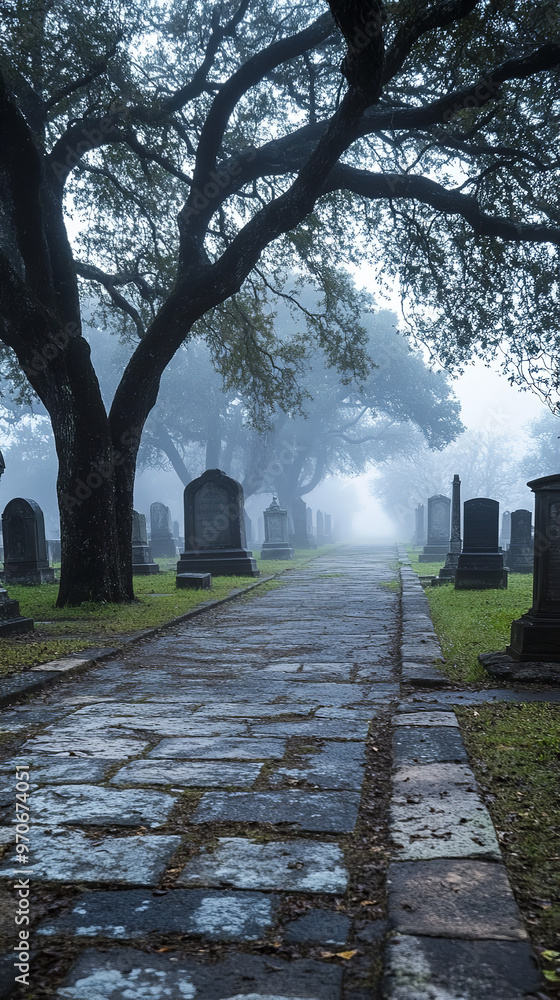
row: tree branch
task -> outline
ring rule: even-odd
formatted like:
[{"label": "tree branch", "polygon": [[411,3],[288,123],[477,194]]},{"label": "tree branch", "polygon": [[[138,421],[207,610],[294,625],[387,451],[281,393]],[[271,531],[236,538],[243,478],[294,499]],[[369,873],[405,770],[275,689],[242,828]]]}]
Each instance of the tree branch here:
[{"label": "tree branch", "polygon": [[[124,283],[122,276],[112,276],[108,275],[95,266],[82,262],[76,261],[76,271],[82,278],[100,283],[107,291],[115,305],[129,316],[133,321],[136,327],[138,335],[141,340],[145,337],[146,331],[140,315],[134,306],[117,291],[116,285]],[[134,278],[128,279],[132,282]]]}]

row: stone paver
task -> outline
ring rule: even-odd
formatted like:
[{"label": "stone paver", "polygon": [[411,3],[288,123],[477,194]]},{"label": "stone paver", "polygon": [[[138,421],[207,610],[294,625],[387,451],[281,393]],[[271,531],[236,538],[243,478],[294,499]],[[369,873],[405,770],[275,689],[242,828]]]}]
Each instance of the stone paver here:
[{"label": "stone paver", "polygon": [[278,824],[297,825],[300,829],[315,832],[344,833],[353,831],[356,822],[360,800],[359,792],[330,792],[280,791],[251,793],[233,792],[205,793],[191,820],[195,824],[207,823],[212,821]]},{"label": "stone paver", "polygon": [[188,863],[177,880],[179,886],[198,886],[231,887],[241,889],[281,890],[290,892],[344,893],[348,882],[348,874],[341,849],[335,844],[304,841],[277,841],[261,844],[240,838],[221,838],[216,848],[208,853],[198,855]]},{"label": "stone paver", "polygon": [[268,781],[273,788],[288,781],[304,781],[309,784],[325,789],[351,789],[360,790],[363,783],[365,758],[363,745],[350,742],[343,743],[330,741],[318,754],[308,754],[303,757],[301,767],[278,767]]},{"label": "stone paver", "polygon": [[281,759],[285,754],[287,741],[278,739],[214,738],[186,738],[164,739],[149,753],[148,757],[155,757],[197,760],[250,760],[263,761],[269,759]]},{"label": "stone paver", "polygon": [[157,897],[143,889],[88,892],[75,898],[69,910],[54,918],[43,921],[38,928],[38,935],[53,937],[70,936],[89,938],[102,936],[110,940],[132,940],[156,932],[160,934],[187,934],[225,941],[251,941],[261,939],[272,927],[281,901],[267,893],[178,889]]},{"label": "stone paver", "polygon": [[393,738],[393,761],[397,767],[409,764],[419,763],[423,764],[437,762],[468,762],[468,756],[458,729],[447,726],[412,727],[398,726],[395,731]]},{"label": "stone paver", "polygon": [[33,793],[32,805],[33,819],[37,823],[53,826],[63,824],[138,826],[143,824],[153,828],[164,824],[175,803],[176,799],[170,795],[149,791],[107,789],[101,786],[73,784],[68,786],[45,787]]},{"label": "stone paver", "polygon": [[185,788],[190,787],[194,788],[201,787],[228,788],[233,786],[246,787],[252,786],[261,772],[262,765],[249,763],[184,761],[171,758],[166,760],[146,759],[133,761],[117,772],[111,780],[111,785],[151,785],[162,786],[175,785]]}]

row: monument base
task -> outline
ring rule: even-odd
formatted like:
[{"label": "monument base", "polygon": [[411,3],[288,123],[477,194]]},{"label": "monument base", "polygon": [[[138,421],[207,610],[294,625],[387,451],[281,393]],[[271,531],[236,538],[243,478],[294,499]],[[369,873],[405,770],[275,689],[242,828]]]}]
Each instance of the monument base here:
[{"label": "monument base", "polygon": [[151,538],[151,548],[153,557],[160,558],[175,558],[177,554],[177,547],[174,538]]},{"label": "monument base", "polygon": [[160,570],[159,564],[153,563],[132,563],[132,569],[133,575],[149,575],[158,574]]},{"label": "monument base", "polygon": [[445,560],[448,549],[447,545],[425,545],[422,552],[419,556],[419,563],[428,562],[436,562]]},{"label": "monument base", "polygon": [[439,571],[439,580],[452,581],[454,580],[458,564],[459,553],[453,552],[447,552],[445,564]]},{"label": "monument base", "polygon": [[19,633],[29,631],[34,629],[34,620],[20,615],[19,601],[10,599],[5,589],[0,588],[0,635],[8,635],[12,633]]},{"label": "monument base", "polygon": [[544,659],[526,662],[516,660],[505,651],[480,654],[478,659],[488,674],[497,680],[521,683],[536,683],[560,686],[560,663]]},{"label": "monument base", "polygon": [[261,549],[261,558],[264,560],[289,560],[293,558],[294,554],[294,550],[288,542],[264,542]]},{"label": "monument base", "polygon": [[511,623],[510,643],[506,648],[506,653],[518,662],[545,662],[560,663],[560,615],[553,613],[530,611]]},{"label": "monument base", "polygon": [[503,556],[499,553],[482,553],[463,553],[459,556],[457,569],[455,575],[455,589],[506,589],[508,582],[508,572],[503,563]]},{"label": "monument base", "polygon": [[198,550],[192,550],[182,553],[177,566],[177,575],[184,573],[210,573],[214,576],[232,576],[237,575],[258,577],[260,573],[250,550],[239,548],[234,549]]},{"label": "monument base", "polygon": [[529,574],[533,572],[533,549],[526,546],[510,546],[506,558],[507,565],[510,572]]}]

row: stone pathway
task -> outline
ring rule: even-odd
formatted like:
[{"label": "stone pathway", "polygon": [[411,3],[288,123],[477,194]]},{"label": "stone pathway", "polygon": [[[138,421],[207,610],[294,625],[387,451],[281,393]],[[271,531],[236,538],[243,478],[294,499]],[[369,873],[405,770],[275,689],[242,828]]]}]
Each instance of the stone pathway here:
[{"label": "stone pathway", "polygon": [[[458,696],[438,689],[445,680],[430,662],[439,654],[423,591],[412,571],[403,566],[402,628],[395,549],[344,548],[290,573],[286,583],[217,608],[80,675],[66,678],[26,704],[0,712],[5,760],[0,763],[3,859],[0,863],[0,931],[7,956],[0,968],[0,997],[67,998],[74,1000],[285,1000],[519,1000],[540,984],[505,872],[490,817],[480,799],[451,706]],[[15,885],[23,869],[31,882],[32,991],[14,992]],[[30,774],[30,864],[26,870],[14,853],[15,764],[25,765]],[[430,689],[401,699],[399,679],[400,658],[404,680]],[[391,785],[390,750],[395,759]]]}]

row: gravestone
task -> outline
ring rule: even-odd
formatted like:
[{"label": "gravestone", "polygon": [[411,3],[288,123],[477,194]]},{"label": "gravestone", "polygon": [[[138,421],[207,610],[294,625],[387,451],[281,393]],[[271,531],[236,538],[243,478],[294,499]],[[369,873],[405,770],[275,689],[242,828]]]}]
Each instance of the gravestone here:
[{"label": "gravestone", "polygon": [[47,539],[47,550],[48,558],[50,563],[59,562],[61,561],[61,544],[60,539]]},{"label": "gravestone", "polygon": [[434,495],[428,499],[428,515],[427,542],[419,556],[419,562],[443,562],[447,554],[450,534],[450,512],[451,502],[450,498],[442,495]]},{"label": "gravestone", "polygon": [[533,569],[533,543],[531,527],[532,514],[529,510],[520,509],[511,513],[511,540],[506,560],[509,572],[522,573],[531,573]]},{"label": "gravestone", "polygon": [[252,521],[245,511],[244,513],[245,530],[246,540],[246,545],[250,547],[253,543]]},{"label": "gravestone", "polygon": [[292,546],[296,549],[307,549],[312,547],[312,540],[310,537],[308,527],[308,510],[304,500],[298,497],[292,504],[293,535],[291,539]]},{"label": "gravestone", "polygon": [[[6,589],[0,586],[0,636],[4,636],[15,633],[27,632],[34,629],[34,620],[20,615],[19,601],[10,598]],[[2,454],[0,450],[0,479],[5,471],[5,462]]]},{"label": "gravestone", "polygon": [[177,544],[179,544],[180,536],[180,530],[179,521],[175,520],[173,522],[173,536]]},{"label": "gravestone", "polygon": [[147,536],[146,519],[145,515],[133,510],[132,543],[132,567],[134,575],[147,575],[159,573],[159,565],[153,561],[152,552],[151,548],[148,544]]},{"label": "gravestone", "polygon": [[502,513],[500,545],[505,552],[510,543],[511,535],[511,512],[507,510]]},{"label": "gravestone", "polygon": [[512,623],[510,644],[505,650],[514,660],[530,662],[546,661],[560,664],[560,474],[535,479],[527,484],[535,493],[535,515],[533,593],[533,603],[530,610]]},{"label": "gravestone", "polygon": [[273,497],[271,504],[263,513],[264,520],[265,538],[261,551],[261,559],[276,559],[287,560],[293,558],[294,550],[290,544],[288,533],[288,516],[287,511],[279,506],[277,498]]},{"label": "gravestone", "polygon": [[313,513],[311,508],[306,506],[305,508],[306,514],[306,525],[307,535],[310,541],[310,544],[315,545],[314,540]]},{"label": "gravestone", "polygon": [[156,502],[151,504],[150,510],[151,542],[151,547],[153,556],[162,558],[169,557],[173,558],[177,555],[177,550],[175,540],[173,536],[171,514],[169,508],[161,502]]},{"label": "gravestone", "polygon": [[33,585],[44,583],[53,583],[55,579],[54,571],[49,565],[43,513],[36,501],[16,497],[7,504],[2,516],[4,547],[4,569],[3,578],[6,583]]},{"label": "gravestone", "polygon": [[413,540],[413,546],[423,546],[425,539],[424,516],[424,504],[418,504],[415,510],[415,530]]},{"label": "gravestone", "polygon": [[464,534],[463,549],[459,557],[455,578],[455,589],[494,589],[507,588],[507,570],[504,566],[504,560],[498,544],[499,506],[497,501],[487,498],[476,498],[465,502],[463,529]]},{"label": "gravestone", "polygon": [[325,527],[325,537],[328,544],[332,543],[333,539],[332,534],[332,518],[330,514],[325,514],[325,519],[324,523]]},{"label": "gravestone", "polygon": [[449,543],[449,548],[446,558],[445,564],[440,571],[439,578],[445,580],[453,580],[457,569],[459,556],[461,552],[461,520],[460,497],[461,482],[458,474],[455,474],[452,485],[451,531],[451,535]]},{"label": "gravestone", "polygon": [[322,510],[317,510],[316,519],[316,540],[317,546],[324,546],[326,543],[325,531],[324,522],[324,516]]},{"label": "gravestone", "polygon": [[184,493],[185,527],[185,548],[177,565],[177,573],[209,573],[213,575],[243,575],[256,576],[261,575],[251,552],[246,549],[243,490],[240,484],[219,469],[207,471],[186,486]]}]

